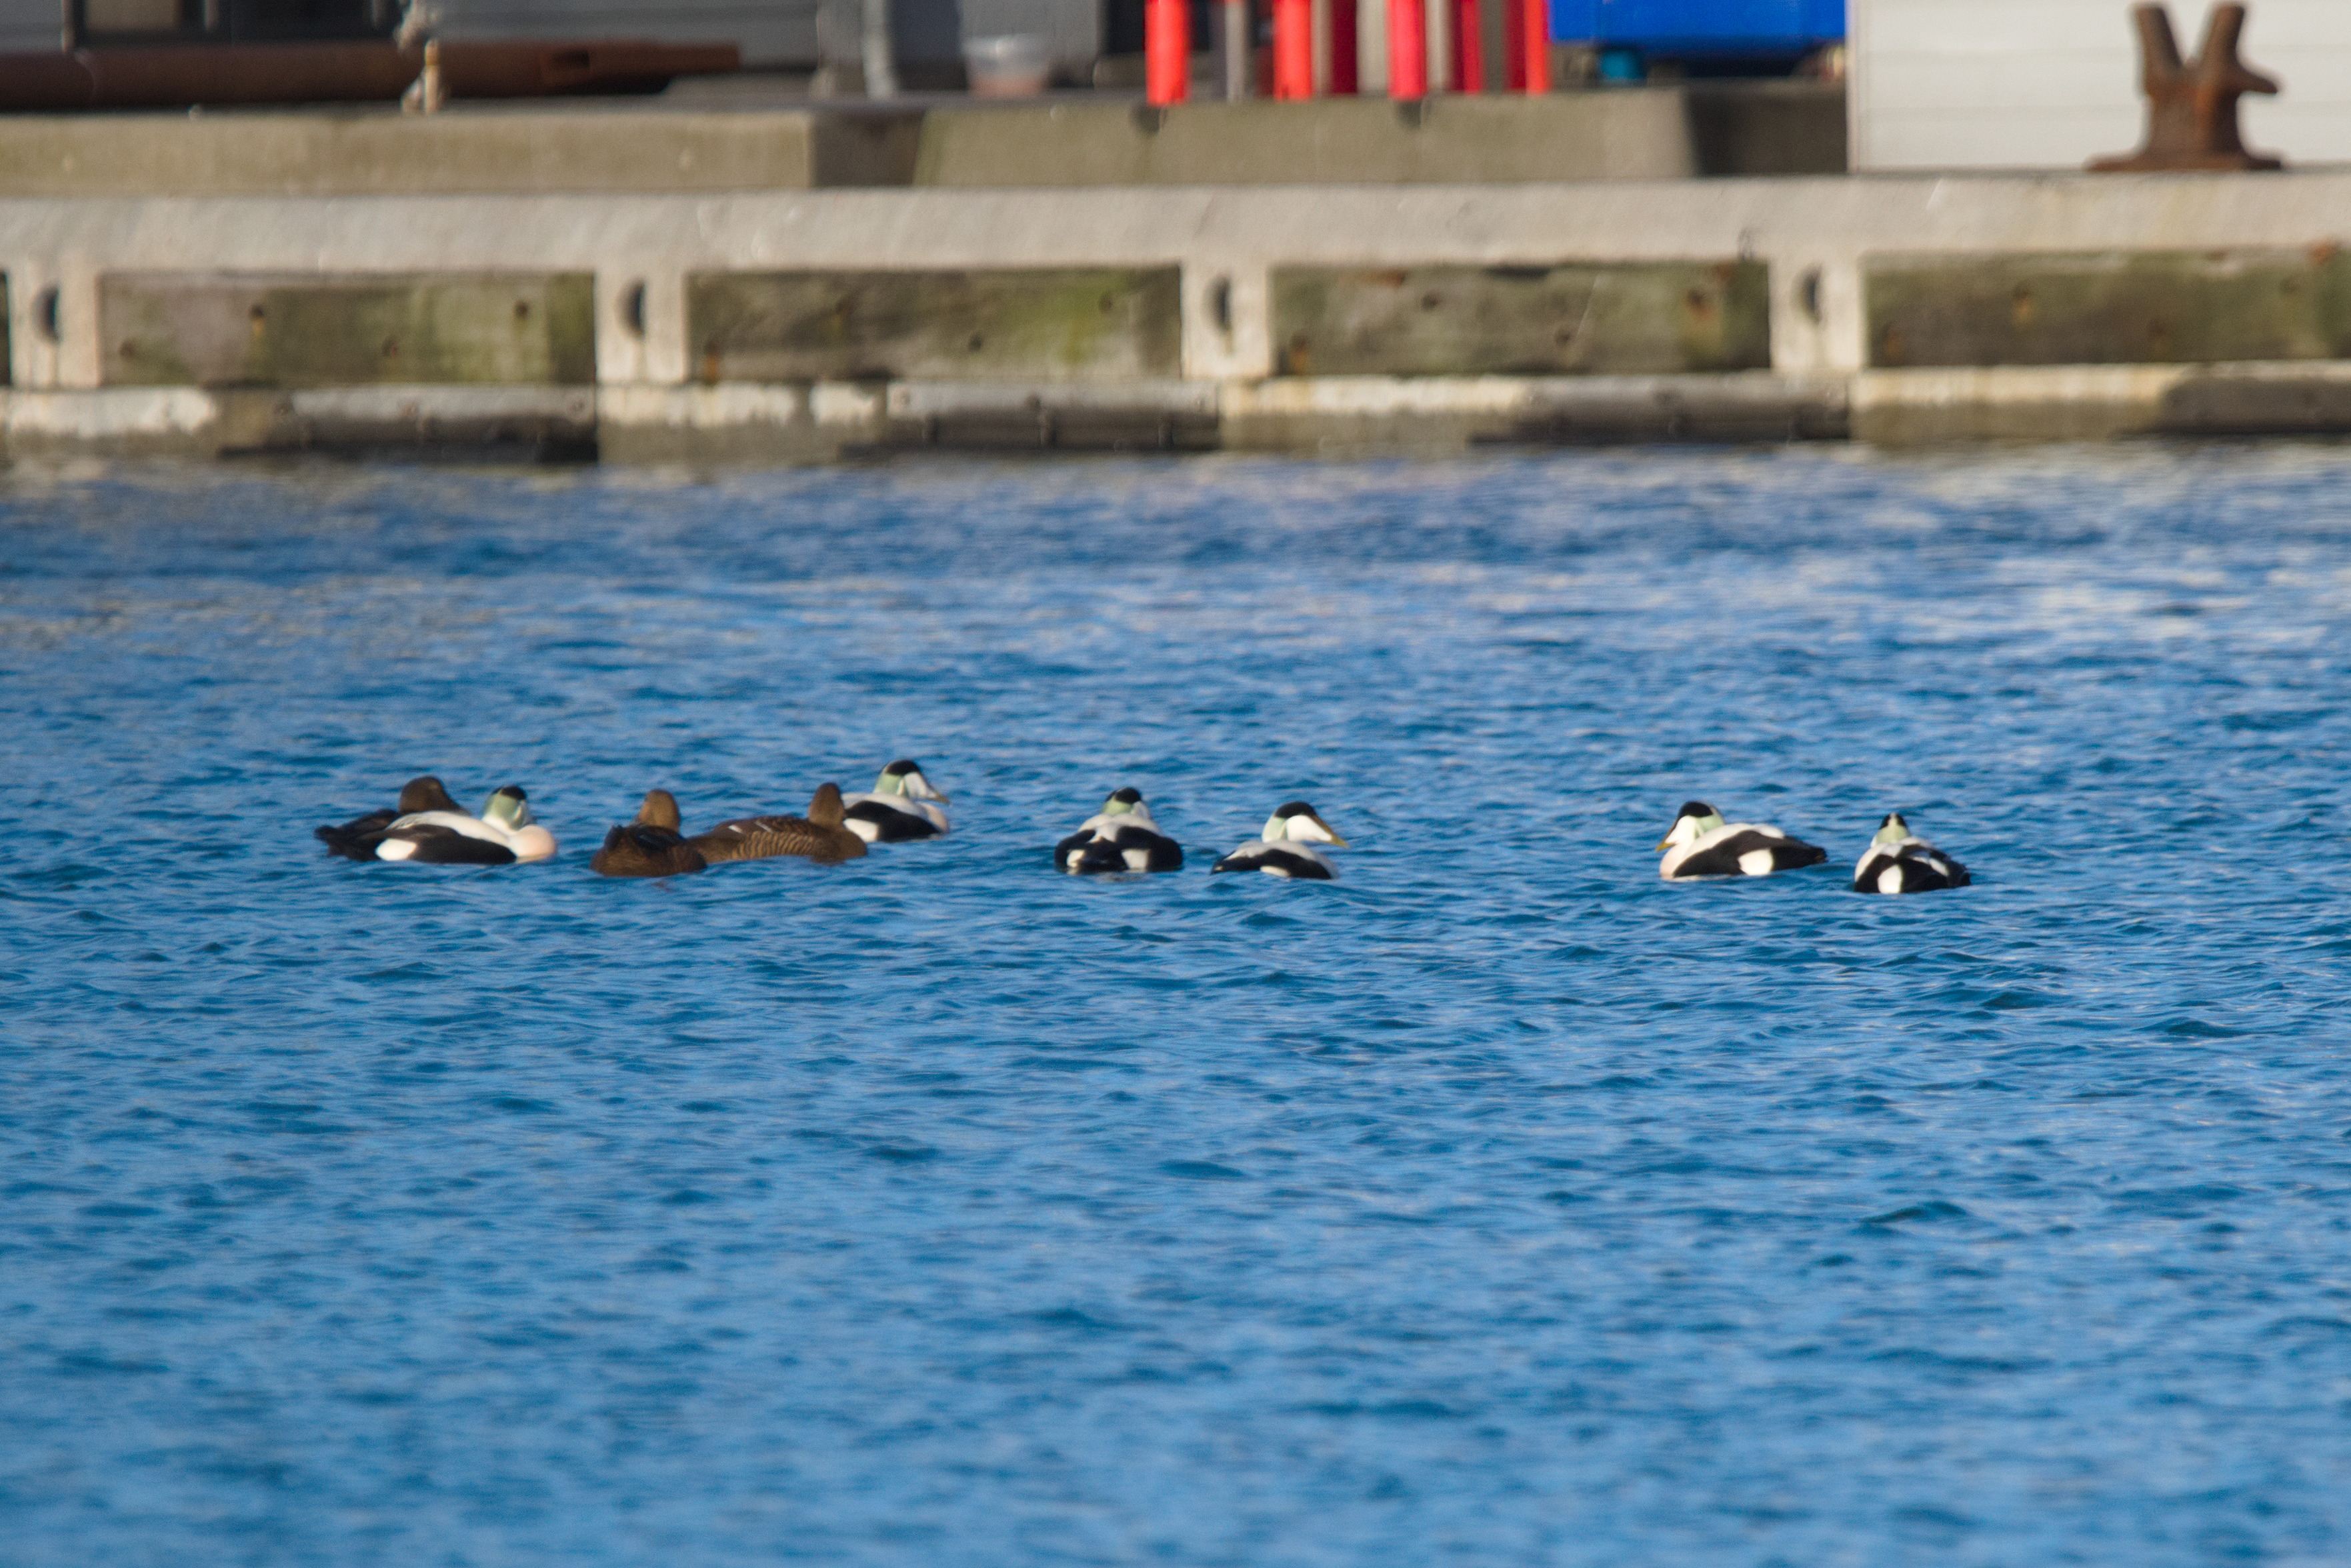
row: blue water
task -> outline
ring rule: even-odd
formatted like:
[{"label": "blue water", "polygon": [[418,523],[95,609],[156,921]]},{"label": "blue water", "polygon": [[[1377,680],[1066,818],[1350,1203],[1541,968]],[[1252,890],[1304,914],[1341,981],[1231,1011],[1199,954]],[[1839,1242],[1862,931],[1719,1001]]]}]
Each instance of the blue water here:
[{"label": "blue water", "polygon": [[[1350,466],[1250,460],[929,465],[759,475],[17,467],[0,481],[0,1563],[59,1564],[1750,1564],[2338,1563],[2351,1559],[2351,449],[2283,445],[1959,453],[1639,453]],[[767,862],[664,883],[595,879],[587,854],[650,785],[675,790],[690,822],[786,809],[904,754],[956,798],[954,834],[835,868]],[[329,862],[309,837],[430,769],[469,800],[519,781],[564,848],[549,865],[445,872]],[[1651,847],[1690,795],[1829,845],[1829,867],[1748,883],[1665,886]],[[1087,883],[1049,870],[1049,844],[1128,782],[1196,855],[1184,874]],[[1301,795],[1353,840],[1335,885],[1206,874],[1205,863]],[[1972,889],[1896,900],[1844,890],[1877,816],[1892,807],[1976,869]]]}]

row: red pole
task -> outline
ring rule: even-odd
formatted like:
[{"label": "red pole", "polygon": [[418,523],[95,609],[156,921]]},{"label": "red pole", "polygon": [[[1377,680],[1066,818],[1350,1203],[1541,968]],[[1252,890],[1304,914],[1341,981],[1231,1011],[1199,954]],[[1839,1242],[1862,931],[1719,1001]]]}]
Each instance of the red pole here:
[{"label": "red pole", "polygon": [[1453,47],[1451,53],[1451,88],[1458,92],[1474,93],[1482,91],[1485,84],[1482,53],[1483,33],[1479,0],[1453,0]]},{"label": "red pole", "polygon": [[1520,46],[1520,66],[1510,85],[1529,94],[1544,94],[1550,91],[1548,0],[1520,0],[1519,27],[1511,30]]},{"label": "red pole", "polygon": [[1387,46],[1389,57],[1389,90],[1391,98],[1401,100],[1420,99],[1428,97],[1426,16],[1424,0],[1387,0]]},{"label": "red pole", "polygon": [[1331,21],[1331,76],[1330,91],[1334,95],[1354,95],[1360,90],[1359,20],[1356,0],[1332,0]]},{"label": "red pole", "polygon": [[1162,107],[1186,100],[1190,70],[1189,0],[1146,0],[1146,85],[1148,103]]},{"label": "red pole", "polygon": [[1272,0],[1273,96],[1278,99],[1305,99],[1313,97],[1313,52],[1312,0]]}]

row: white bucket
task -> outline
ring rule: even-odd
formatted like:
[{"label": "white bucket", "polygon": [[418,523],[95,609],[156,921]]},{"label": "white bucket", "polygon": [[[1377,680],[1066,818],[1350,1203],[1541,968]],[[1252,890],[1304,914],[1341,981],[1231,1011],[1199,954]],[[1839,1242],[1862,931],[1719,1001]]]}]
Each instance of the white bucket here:
[{"label": "white bucket", "polygon": [[963,48],[970,92],[977,98],[1017,98],[1036,96],[1044,92],[1053,66],[1049,39],[1035,35],[1014,34],[965,39]]}]

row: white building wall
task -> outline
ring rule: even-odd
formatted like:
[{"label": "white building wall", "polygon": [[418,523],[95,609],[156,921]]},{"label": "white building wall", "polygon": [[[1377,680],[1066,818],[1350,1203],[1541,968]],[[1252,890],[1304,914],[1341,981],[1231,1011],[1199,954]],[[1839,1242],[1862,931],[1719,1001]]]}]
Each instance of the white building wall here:
[{"label": "white building wall", "polygon": [[[2138,144],[2145,122],[2130,0],[1848,0],[1853,163],[1857,170],[2077,169],[2092,157],[2129,152]],[[2240,57],[2283,83],[2278,98],[2246,97],[2242,118],[2248,146],[2302,164],[2351,162],[2351,0],[2251,0]],[[2207,9],[2197,0],[2174,0],[2171,18],[2184,55],[2193,55],[2202,37]]]}]

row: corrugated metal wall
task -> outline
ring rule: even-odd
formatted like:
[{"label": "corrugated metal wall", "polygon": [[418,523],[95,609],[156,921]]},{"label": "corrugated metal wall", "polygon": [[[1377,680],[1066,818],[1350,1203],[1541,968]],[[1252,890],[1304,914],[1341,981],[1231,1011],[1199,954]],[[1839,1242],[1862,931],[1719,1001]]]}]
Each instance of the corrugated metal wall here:
[{"label": "corrugated metal wall", "polygon": [[668,42],[737,42],[748,65],[814,63],[818,57],[816,17],[820,0],[640,0],[635,5],[618,0],[438,0],[441,36],[452,37],[647,37]]},{"label": "corrugated metal wall", "polygon": [[[1999,168],[2077,169],[2095,155],[2129,152],[2144,128],[2136,41],[2128,0],[1851,0],[1851,143],[1855,168],[1883,170]],[[2242,122],[2248,145],[2299,163],[2351,162],[2351,0],[2250,0],[2241,57],[2284,84],[2279,98],[2246,98]],[[2205,26],[2205,6],[2175,3],[2171,17],[2184,55],[2197,49]]]},{"label": "corrugated metal wall", "polygon": [[0,0],[0,51],[29,51],[58,48],[62,36],[62,7],[57,0]]},{"label": "corrugated metal wall", "polygon": [[[457,37],[647,37],[672,42],[738,41],[748,64],[809,64],[817,60],[816,0],[436,0],[444,36]],[[57,47],[61,37],[60,0],[0,0],[0,50],[39,50]]]}]

